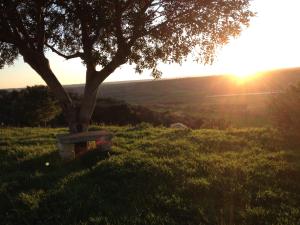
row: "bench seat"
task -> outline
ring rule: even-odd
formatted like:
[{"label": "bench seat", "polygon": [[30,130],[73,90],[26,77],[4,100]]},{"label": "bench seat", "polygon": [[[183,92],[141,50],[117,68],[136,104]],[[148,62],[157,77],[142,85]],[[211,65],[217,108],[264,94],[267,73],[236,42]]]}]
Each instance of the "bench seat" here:
[{"label": "bench seat", "polygon": [[88,132],[84,132],[72,134],[66,134],[58,135],[57,138],[62,144],[72,144],[90,141],[95,141],[101,138],[104,138],[108,140],[111,140],[112,136],[112,134],[107,131],[86,131]]},{"label": "bench seat", "polygon": [[[111,147],[111,140],[113,136],[110,132],[102,130],[100,131],[93,131],[83,132],[72,134],[65,134],[57,135],[58,144],[59,152],[60,155],[63,159],[68,161],[80,156],[86,153],[91,149],[84,148],[82,151],[77,149],[75,153],[75,144],[79,143],[90,142],[94,143],[94,145],[98,150],[103,151],[109,151]],[[94,149],[96,148],[91,148]]]}]

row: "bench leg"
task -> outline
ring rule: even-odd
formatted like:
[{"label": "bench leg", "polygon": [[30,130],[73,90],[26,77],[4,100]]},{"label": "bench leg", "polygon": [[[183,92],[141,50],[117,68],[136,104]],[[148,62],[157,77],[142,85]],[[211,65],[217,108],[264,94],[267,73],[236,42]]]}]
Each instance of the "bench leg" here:
[{"label": "bench leg", "polygon": [[74,150],[75,152],[75,157],[79,156],[83,154],[88,151],[88,146],[87,142],[82,142],[80,143],[76,143],[75,146]]},{"label": "bench leg", "polygon": [[59,142],[58,141],[59,154],[62,159],[66,161],[69,161],[74,159],[75,158],[74,145],[75,144],[63,144]]}]

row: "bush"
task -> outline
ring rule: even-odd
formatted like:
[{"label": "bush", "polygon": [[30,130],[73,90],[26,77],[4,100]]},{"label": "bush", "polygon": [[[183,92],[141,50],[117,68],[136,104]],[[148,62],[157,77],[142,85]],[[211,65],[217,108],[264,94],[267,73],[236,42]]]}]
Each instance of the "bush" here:
[{"label": "bush", "polygon": [[300,140],[300,86],[299,82],[296,86],[291,86],[282,93],[279,94],[272,98],[270,106],[271,114],[274,124],[284,136],[293,141]]},{"label": "bush", "polygon": [[0,91],[0,124],[10,125],[17,126],[31,126],[46,125],[46,123],[50,121],[57,116],[58,116],[61,111],[60,107],[54,97],[46,86],[33,86],[17,91]]},{"label": "bush", "polygon": [[206,119],[201,127],[201,128],[208,129],[218,129],[223,130],[227,129],[231,127],[231,123],[228,121],[222,118],[218,119],[217,118],[214,118],[210,119]]},{"label": "bush", "polygon": [[191,128],[200,128],[203,124],[203,119],[185,115],[178,115],[172,112],[158,112],[141,105],[132,105],[120,100],[112,99],[102,99],[98,99],[92,119],[92,123],[103,124],[125,125],[129,124],[134,125],[145,122],[156,126],[161,125],[169,127],[170,124],[179,122],[184,124]]},{"label": "bush", "polygon": [[[46,125],[54,127],[67,126],[66,120],[58,103],[49,91],[47,87],[41,86],[34,86],[17,91],[0,91],[0,125],[17,126],[33,126]],[[162,125],[168,127],[174,123],[182,123],[193,129],[198,129],[202,127],[204,123],[204,119],[188,115],[180,115],[176,113],[168,111],[164,112],[159,112],[150,108],[140,105],[133,105],[123,101],[109,98],[99,98],[97,101],[91,122],[95,124],[126,125],[130,124],[133,125],[139,124],[145,122],[157,126]],[[212,121],[206,122],[205,128],[223,128],[225,124],[220,121]],[[75,94],[71,94],[74,104],[78,105],[81,97]]]}]

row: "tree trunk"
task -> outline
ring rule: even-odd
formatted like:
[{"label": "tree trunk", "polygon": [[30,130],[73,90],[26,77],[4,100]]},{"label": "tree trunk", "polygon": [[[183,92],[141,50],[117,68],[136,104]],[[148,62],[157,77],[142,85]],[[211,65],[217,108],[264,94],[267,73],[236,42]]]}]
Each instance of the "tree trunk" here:
[{"label": "tree trunk", "polygon": [[64,89],[52,71],[50,67],[48,59],[42,55],[36,55],[32,53],[28,52],[26,52],[22,54],[25,62],[27,62],[42,78],[43,79],[59,101],[62,106],[63,110],[65,110],[71,107],[72,107],[73,103],[70,97],[66,91]]},{"label": "tree trunk", "polygon": [[[29,51],[23,51],[22,54],[24,58],[24,61],[28,63],[43,79],[54,94],[57,99],[58,99],[61,106],[69,128],[70,133],[76,133],[86,131],[88,127],[88,123],[80,121],[79,116],[79,107],[74,104],[69,95],[57,79],[50,67],[48,59],[42,55],[37,56],[37,55]],[[75,145],[75,154],[78,155],[79,153],[87,150],[87,143],[79,143]],[[90,117],[88,120],[89,121]]]},{"label": "tree trunk", "polygon": [[86,77],[86,83],[85,87],[84,94],[80,108],[79,115],[79,121],[82,127],[82,129],[87,129],[94,111],[97,99],[97,97],[99,86],[102,81],[97,82],[94,78],[95,78],[95,74],[93,72],[95,71],[91,71],[87,70]]},{"label": "tree trunk", "polygon": [[[68,123],[70,133],[74,133],[83,132],[87,131],[96,103],[99,85],[123,62],[119,61],[120,56],[114,60],[107,66],[101,71],[97,72],[94,65],[92,63],[87,66],[86,77],[86,84],[82,101],[80,105],[76,105],[72,100],[69,95],[64,89],[52,71],[50,67],[48,59],[44,56],[43,52],[39,54],[26,48],[22,48],[19,52],[23,55],[24,61],[28,63],[43,79],[59,101],[63,111],[65,117]],[[75,154],[79,154],[82,152],[87,150],[87,143],[86,142],[82,143],[75,144]]]},{"label": "tree trunk", "polygon": [[[84,132],[88,130],[89,120],[85,122],[80,121],[79,116],[79,107],[77,107],[73,109],[72,112],[68,113],[72,117],[67,118],[69,126],[70,133],[75,133]],[[80,142],[82,143],[77,143],[74,145],[75,157],[82,154],[82,153],[86,152],[88,147],[88,143],[86,142]]]},{"label": "tree trunk", "polygon": [[[88,129],[91,119],[96,103],[99,84],[93,80],[93,73],[88,70],[87,71],[86,78],[86,83],[85,87],[84,94],[80,107],[76,113],[76,126],[77,132],[83,132],[88,131]],[[81,154],[82,152],[87,151],[87,142],[83,142],[75,145],[75,155]]]}]

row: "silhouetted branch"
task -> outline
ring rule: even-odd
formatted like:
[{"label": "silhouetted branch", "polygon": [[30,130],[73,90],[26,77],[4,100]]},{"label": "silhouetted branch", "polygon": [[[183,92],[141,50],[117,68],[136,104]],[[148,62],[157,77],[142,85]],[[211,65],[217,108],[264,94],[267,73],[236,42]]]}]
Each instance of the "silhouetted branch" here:
[{"label": "silhouetted branch", "polygon": [[81,52],[77,52],[71,55],[66,55],[57,50],[52,46],[46,43],[45,45],[50,49],[51,49],[51,51],[64,58],[68,60],[73,58],[77,58],[79,57],[83,59],[83,53]]},{"label": "silhouetted branch", "polygon": [[119,49],[120,48],[122,48],[126,43],[123,33],[122,28],[122,14],[123,12],[119,3],[117,2],[115,2],[115,18],[114,22],[116,29],[116,35]]},{"label": "silhouetted branch", "polygon": [[37,26],[37,47],[38,51],[43,52],[44,45],[45,39],[45,25],[43,11],[43,7],[40,2],[39,4],[38,2],[37,9],[37,19],[38,17]]},{"label": "silhouetted branch", "polygon": [[[27,31],[26,28],[25,28],[20,15],[17,10],[15,5],[12,2],[11,9],[11,10],[7,11],[11,14],[9,16],[10,18],[8,19],[10,23],[14,24],[13,28],[14,27],[18,29],[13,29],[13,32],[16,38],[20,40],[17,41],[22,42],[23,45],[27,45],[31,48],[34,48],[34,46],[31,41]],[[22,37],[19,35],[22,34]],[[23,40],[24,39],[26,40]]]}]

